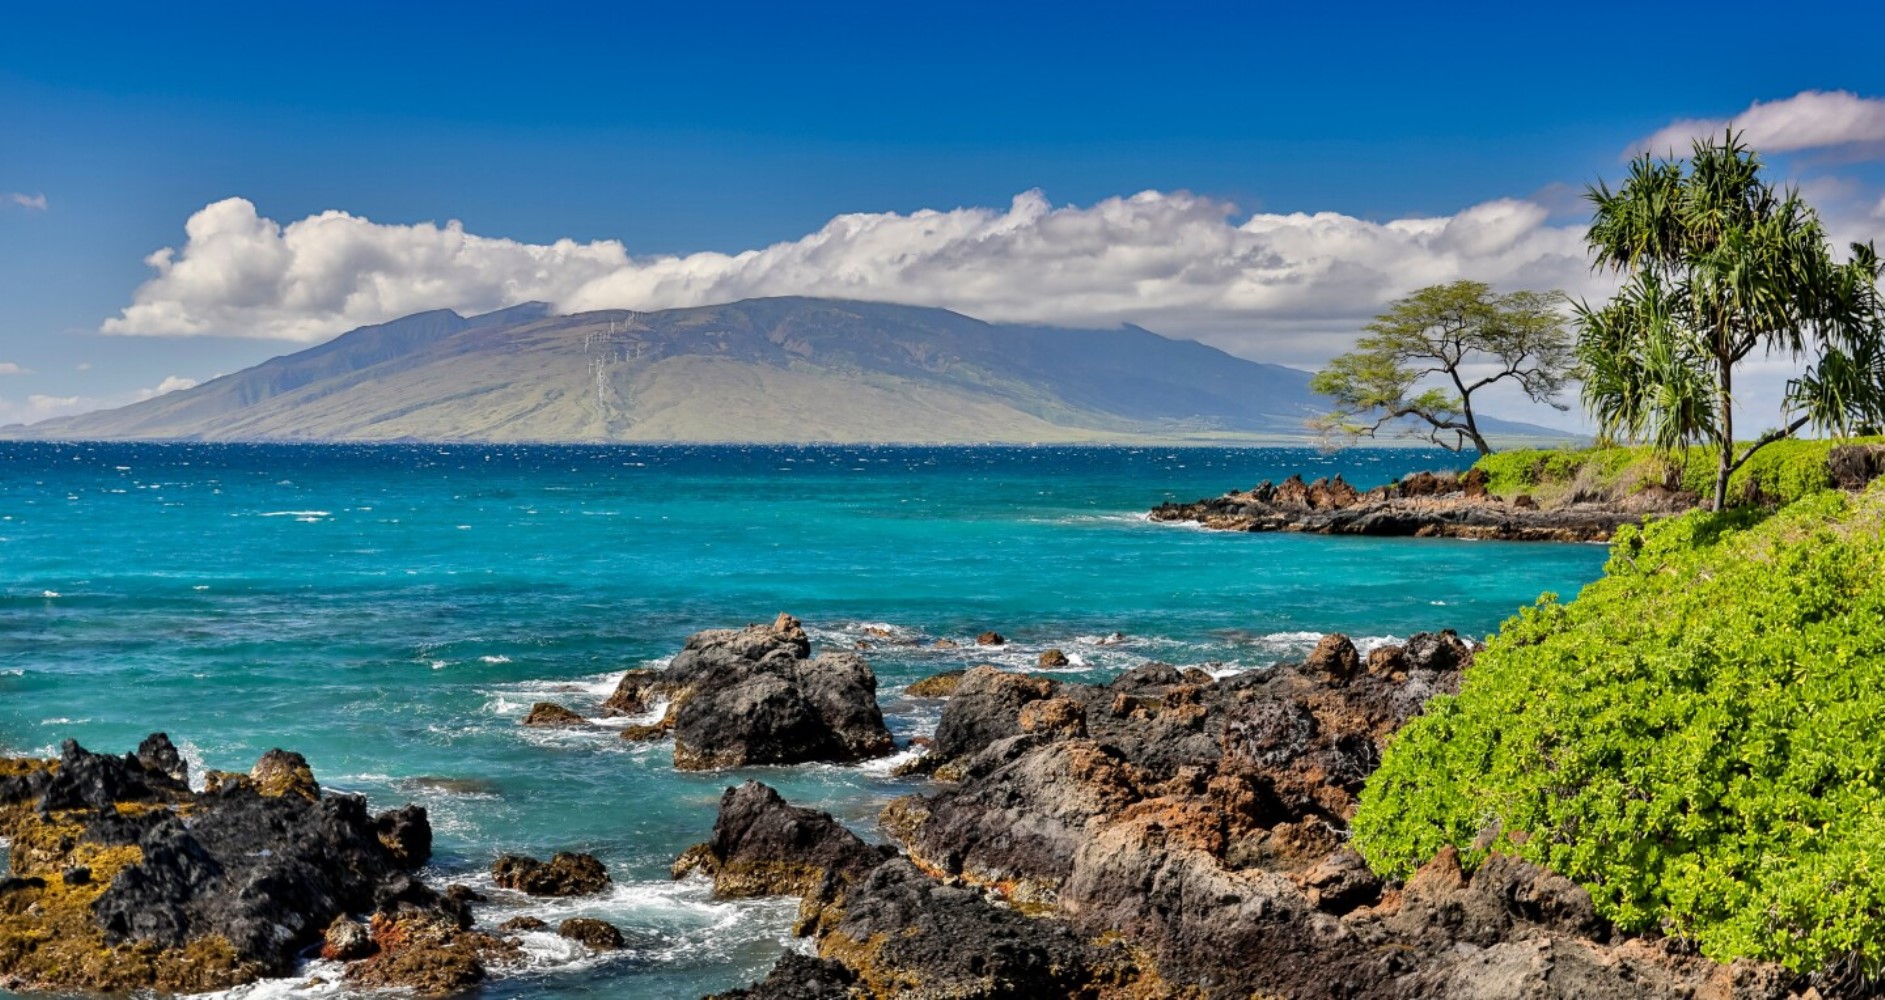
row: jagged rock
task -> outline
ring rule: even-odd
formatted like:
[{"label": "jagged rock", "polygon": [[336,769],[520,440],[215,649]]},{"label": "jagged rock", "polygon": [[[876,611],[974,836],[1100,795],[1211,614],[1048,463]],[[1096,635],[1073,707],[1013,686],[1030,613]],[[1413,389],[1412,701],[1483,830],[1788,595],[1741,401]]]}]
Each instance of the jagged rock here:
[{"label": "jagged rock", "polygon": [[1037,660],[1037,666],[1044,668],[1059,668],[1068,666],[1071,662],[1064,652],[1057,648],[1051,648],[1041,653]]},{"label": "jagged rock", "polygon": [[377,989],[400,989],[426,996],[444,996],[460,993],[485,980],[489,961],[515,961],[519,953],[515,943],[468,929],[466,917],[420,912],[408,902],[391,911],[375,912],[369,923],[378,954],[347,966],[347,981],[356,986]]},{"label": "jagged rock", "polygon": [[1646,514],[1675,512],[1692,506],[1693,498],[1671,494],[1655,503],[1575,503],[1553,510],[1539,510],[1536,504],[1506,503],[1487,494],[1485,473],[1472,469],[1464,474],[1417,473],[1392,484],[1361,493],[1339,478],[1306,484],[1296,475],[1279,484],[1262,483],[1251,490],[1187,503],[1165,503],[1149,513],[1152,520],[1195,522],[1207,528],[1244,531],[1298,531],[1307,533],[1548,541],[1607,541],[1621,524],[1640,523]]},{"label": "jagged rock", "polygon": [[839,1000],[850,996],[858,978],[840,962],[789,952],[779,959],[764,980],[751,986],[711,996],[705,1000]]},{"label": "jagged rock", "polygon": [[965,674],[965,670],[950,670],[924,678],[910,685],[905,691],[909,697],[944,698],[953,695]]},{"label": "jagged rock", "polygon": [[965,672],[945,708],[934,738],[934,750],[942,758],[961,757],[980,749],[999,739],[1020,734],[1019,711],[1027,702],[1050,697],[1057,685],[1049,679],[1004,672],[992,666],[979,666]]},{"label": "jagged rock", "polygon": [[778,895],[805,895],[828,878],[856,879],[893,852],[868,845],[826,813],[790,806],[772,788],[752,780],[724,792],[711,839],[688,850],[672,869],[677,879],[697,870],[713,879],[715,895],[726,899]]},{"label": "jagged rock", "polygon": [[403,807],[383,812],[375,818],[375,831],[380,842],[400,865],[415,869],[430,860],[432,849],[432,833],[425,807],[409,804]]},{"label": "jagged rock", "polygon": [[551,728],[585,728],[592,725],[578,713],[566,707],[550,702],[536,702],[521,722],[524,726]]},{"label": "jagged rock", "polygon": [[527,915],[521,915],[504,921],[497,925],[497,930],[502,933],[512,933],[542,930],[548,927],[548,923],[538,917]]},{"label": "jagged rock", "polygon": [[1350,639],[1344,635],[1336,633],[1322,637],[1304,661],[1305,668],[1323,674],[1336,683],[1345,683],[1361,670],[1361,660],[1358,652]]},{"label": "jagged rock", "polygon": [[343,915],[335,918],[325,932],[320,954],[325,960],[353,961],[367,957],[377,950],[377,946],[373,941],[367,924]]},{"label": "jagged rock", "polygon": [[625,729],[624,738],[643,739],[673,733],[675,767],[685,770],[705,770],[761,764],[862,760],[890,753],[894,745],[876,701],[876,678],[868,663],[854,652],[825,653],[813,659],[809,639],[797,619],[781,614],[773,623],[736,630],[709,630],[690,637],[665,671],[629,671],[605,706],[614,712],[636,712],[665,699],[668,709],[658,723]]},{"label": "jagged rock", "polygon": [[598,919],[578,917],[564,920],[558,927],[557,934],[564,938],[575,941],[593,950],[602,951],[618,950],[626,946],[627,942],[621,931],[612,924]]},{"label": "jagged rock", "polygon": [[527,856],[506,854],[498,858],[492,865],[493,879],[499,887],[517,890],[533,896],[565,897],[591,895],[601,892],[613,883],[607,870],[599,860],[587,853],[559,852],[547,863]]},{"label": "jagged rock", "polygon": [[975,640],[977,646],[992,647],[1004,646],[1007,642],[1006,638],[999,633],[991,630],[978,634]]},{"label": "jagged rock", "polygon": [[[416,862],[389,849],[361,797],[320,793],[300,755],[273,750],[250,776],[198,794],[187,789],[187,770],[167,738],[157,733],[122,758],[92,753],[67,740],[57,762],[0,761],[0,831],[12,840],[11,863],[15,875],[0,892],[0,981],[22,988],[189,992],[225,989],[268,975],[286,974],[303,948],[326,942],[326,932],[348,913],[369,912],[390,886],[411,881],[404,871]],[[403,812],[407,825],[424,827],[424,811]]]}]

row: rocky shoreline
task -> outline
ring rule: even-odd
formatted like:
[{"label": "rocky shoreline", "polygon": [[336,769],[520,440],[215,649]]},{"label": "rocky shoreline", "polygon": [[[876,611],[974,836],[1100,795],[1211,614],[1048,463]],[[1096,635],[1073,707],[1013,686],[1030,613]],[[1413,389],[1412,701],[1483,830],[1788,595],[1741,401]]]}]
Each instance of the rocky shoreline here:
[{"label": "rocky shoreline", "polygon": [[[1580,886],[1520,860],[1494,856],[1469,874],[1449,849],[1401,885],[1378,878],[1346,844],[1348,823],[1389,737],[1436,695],[1456,691],[1477,647],[1446,631],[1361,653],[1346,637],[1327,636],[1305,660],[1225,677],[1148,662],[1101,684],[981,667],[910,689],[947,700],[927,752],[906,770],[924,780],[881,810],[879,844],[753,780],[726,790],[709,838],[676,859],[673,876],[707,878],[717,898],[797,897],[803,950],[789,950],[762,982],[722,995],[756,1000],[827,998],[1336,998],[1489,997],[1807,998],[1815,984],[1769,964],[1717,965],[1670,940],[1624,936],[1607,927]],[[347,984],[439,995],[463,991],[520,961],[520,934],[549,928],[530,916],[479,930],[472,914],[482,895],[460,884],[431,888],[414,874],[431,856],[431,825],[417,805],[371,814],[363,798],[323,790],[300,755],[272,750],[247,774],[207,773],[194,791],[178,751],[159,733],[123,757],[94,754],[69,741],[55,760],[0,759],[0,830],[10,845],[11,876],[0,884],[0,986],[12,989],[201,992],[289,974],[313,955],[342,963]],[[859,760],[891,752],[870,665],[852,651],[814,657],[799,621],[783,614],[769,624],[695,634],[664,671],[629,670],[600,711],[650,719],[621,733],[627,739],[673,738],[677,769]],[[498,888],[533,896],[587,896],[611,885],[606,865],[590,855],[564,853],[547,860],[504,854],[491,867]],[[633,946],[628,934],[602,921],[573,917],[555,931],[592,952]],[[525,725],[593,726],[577,712],[544,703]]]},{"label": "rocky shoreline", "polygon": [[1306,483],[1299,476],[1189,503],[1167,502],[1149,512],[1152,521],[1194,523],[1213,530],[1257,532],[1298,532],[1319,534],[1527,541],[1592,542],[1609,540],[1621,525],[1639,523],[1649,515],[1680,513],[1696,506],[1694,495],[1660,488],[1645,489],[1618,502],[1577,501],[1546,509],[1524,494],[1506,500],[1488,493],[1485,473],[1472,469],[1465,473],[1419,473],[1368,491],[1358,491],[1339,476]]},{"label": "rocky shoreline", "polygon": [[757,782],[727,790],[712,837],[680,860],[675,873],[705,872],[721,895],[784,894],[801,899],[798,929],[817,955],[787,954],[764,981],[722,997],[767,1000],[825,997],[1342,998],[1805,997],[1811,985],[1773,965],[1708,962],[1673,941],[1614,934],[1580,886],[1525,862],[1495,855],[1469,875],[1449,849],[1404,884],[1384,883],[1345,844],[1346,824],[1387,737],[1435,694],[1455,690],[1475,650],[1448,632],[1360,654],[1345,637],[1328,636],[1306,661],[1223,679],[1151,663],[1105,684],[1069,684],[981,667],[967,672],[951,695],[927,760],[937,788],[889,803],[880,826],[902,850],[868,844],[827,815],[792,806]]}]

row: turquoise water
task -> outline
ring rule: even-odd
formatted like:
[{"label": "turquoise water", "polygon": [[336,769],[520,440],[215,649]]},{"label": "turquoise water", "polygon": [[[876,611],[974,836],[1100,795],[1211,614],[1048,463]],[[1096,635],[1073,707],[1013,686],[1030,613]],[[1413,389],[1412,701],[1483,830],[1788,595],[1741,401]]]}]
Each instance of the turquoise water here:
[{"label": "turquoise water", "polygon": [[[516,724],[536,699],[592,708],[623,669],[662,662],[692,632],[798,614],[821,647],[868,641],[889,723],[902,740],[934,728],[937,705],[903,699],[901,687],[933,672],[986,661],[1026,668],[1050,645],[1076,658],[1068,677],[1103,677],[1151,659],[1221,671],[1261,668],[1335,630],[1377,641],[1444,626],[1482,635],[1545,589],[1570,595],[1600,572],[1602,547],[1212,533],[1143,521],[1138,512],[1167,499],[1193,499],[1272,477],[1341,473],[1364,488],[1422,468],[1457,467],[1456,455],[1402,450],[991,448],[986,449],[639,447],[64,445],[0,443],[0,751],[46,753],[68,735],[97,750],[124,751],[151,730],[168,731],[198,766],[242,770],[273,745],[306,753],[324,786],[367,794],[377,808],[415,800],[429,807],[440,845],[430,876],[489,888],[483,869],[499,851],[589,850],[609,863],[618,886],[605,898],[544,904],[497,893],[480,917],[597,915],[659,943],[599,961],[533,936],[531,968],[487,986],[482,995],[694,997],[758,977],[778,954],[795,910],[792,902],[712,902],[702,883],[667,880],[671,859],[709,833],[721,789],[749,775],[776,785],[792,800],[832,810],[869,836],[881,801],[915,787],[881,764],[682,776],[669,768],[669,747],[625,744],[612,730],[549,734]],[[972,636],[994,628],[1014,642],[1000,651],[973,649]],[[1095,640],[1116,631],[1131,641],[1102,647]],[[932,649],[945,636],[968,648]]]}]

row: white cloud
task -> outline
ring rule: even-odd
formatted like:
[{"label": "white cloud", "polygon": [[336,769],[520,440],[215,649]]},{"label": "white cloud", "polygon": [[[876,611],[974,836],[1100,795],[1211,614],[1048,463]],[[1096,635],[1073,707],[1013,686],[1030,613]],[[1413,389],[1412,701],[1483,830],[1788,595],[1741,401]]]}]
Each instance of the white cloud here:
[{"label": "white cloud", "polygon": [[0,362],[0,375],[22,375],[31,374],[31,370],[12,362]]},{"label": "white cloud", "polygon": [[1646,152],[1661,155],[1672,152],[1685,155],[1695,137],[1719,136],[1729,127],[1743,131],[1748,144],[1761,152],[1778,153],[1817,149],[1885,144],[1885,98],[1864,98],[1847,91],[1804,91],[1792,97],[1768,102],[1757,101],[1730,119],[1689,119],[1676,121],[1630,147],[1625,156]]},{"label": "white cloud", "polygon": [[139,390],[135,393],[135,401],[141,401],[172,392],[193,388],[198,384],[197,380],[173,375],[165,378],[156,387]]},{"label": "white cloud", "polygon": [[93,366],[91,362],[87,361],[81,361],[75,365],[75,370],[82,372],[86,372],[91,370]]},{"label": "white cloud", "polygon": [[32,211],[45,211],[48,207],[47,197],[42,193],[31,195],[19,192],[8,192],[0,197],[1,202]]},{"label": "white cloud", "polygon": [[102,326],[106,333],[169,335],[217,334],[307,341],[434,307],[473,313],[540,298],[565,311],[611,308],[657,309],[716,303],[758,296],[805,294],[943,306],[994,321],[1100,324],[1139,322],[1163,332],[1251,346],[1297,347],[1286,335],[1329,334],[1345,338],[1389,299],[1425,284],[1468,277],[1508,286],[1593,290],[1580,227],[1551,226],[1544,206],[1502,198],[1446,216],[1374,222],[1332,212],[1241,216],[1231,204],[1182,192],[1149,191],[1084,207],[1053,205],[1037,190],[1017,196],[1009,207],[843,215],[803,238],[743,252],[633,258],[621,242],[531,244],[467,234],[459,224],[387,225],[332,210],[284,226],[258,215],[252,203],[234,198],[211,204],[189,218],[182,248],[160,250],[146,260],[158,273],[136,291],[132,304]]}]

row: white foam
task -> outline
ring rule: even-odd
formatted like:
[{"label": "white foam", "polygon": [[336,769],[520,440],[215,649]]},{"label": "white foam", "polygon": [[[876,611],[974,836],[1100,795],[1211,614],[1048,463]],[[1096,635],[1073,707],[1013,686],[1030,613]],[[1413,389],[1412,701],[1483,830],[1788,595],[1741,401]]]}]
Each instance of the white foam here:
[{"label": "white foam", "polygon": [[430,668],[434,670],[441,670],[448,666],[448,661],[441,659],[434,659],[429,662]]},{"label": "white foam", "polygon": [[269,1000],[283,998],[358,995],[360,991],[348,987],[344,981],[344,962],[315,959],[306,962],[298,967],[296,976],[266,980],[222,991],[191,995],[204,1000]]},{"label": "white foam", "polygon": [[59,592],[51,590],[43,590],[41,597],[47,599],[56,599],[62,596]]},{"label": "white foam", "polygon": [[262,517],[290,517],[298,519],[331,517],[331,512],[319,510],[292,510],[290,511],[277,511],[263,512],[256,515]]},{"label": "white foam", "polygon": [[480,662],[488,664],[501,664],[513,662],[510,657],[501,655],[484,655],[479,657]]},{"label": "white foam", "polygon": [[925,757],[928,751],[926,747],[918,746],[911,746],[899,752],[887,756],[859,762],[852,766],[855,770],[864,773],[889,777],[900,767]]}]

